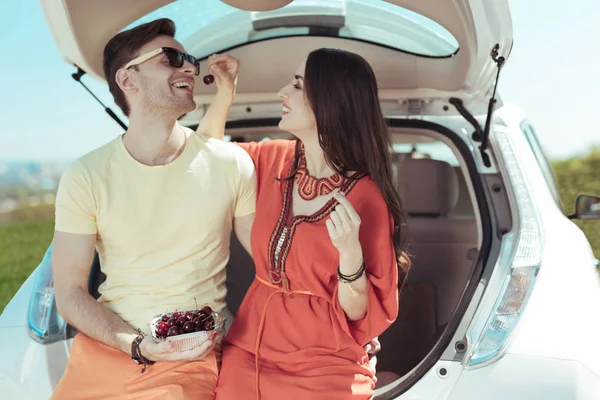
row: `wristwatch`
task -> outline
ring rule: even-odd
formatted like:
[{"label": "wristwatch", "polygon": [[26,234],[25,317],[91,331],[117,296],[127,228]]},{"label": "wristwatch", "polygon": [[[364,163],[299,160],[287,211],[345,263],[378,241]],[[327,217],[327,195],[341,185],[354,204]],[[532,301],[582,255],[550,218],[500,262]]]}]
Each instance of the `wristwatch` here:
[{"label": "wristwatch", "polygon": [[144,364],[141,372],[143,374],[146,370],[147,366],[153,364],[154,362],[144,357],[141,353],[139,346],[144,338],[144,334],[140,330],[138,336],[133,340],[131,350],[131,358],[135,364],[140,365]]}]

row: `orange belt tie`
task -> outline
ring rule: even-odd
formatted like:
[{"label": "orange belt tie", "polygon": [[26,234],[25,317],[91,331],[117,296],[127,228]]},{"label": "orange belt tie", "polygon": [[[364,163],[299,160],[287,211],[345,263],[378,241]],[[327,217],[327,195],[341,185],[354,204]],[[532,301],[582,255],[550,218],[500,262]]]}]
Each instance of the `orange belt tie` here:
[{"label": "orange belt tie", "polygon": [[262,312],[257,335],[255,347],[255,360],[256,382],[256,388],[257,400],[260,400],[259,377],[259,348],[262,337],[266,313],[267,308],[269,303],[273,296],[279,293],[287,295],[295,294],[314,295],[309,291],[293,290],[291,291],[278,286],[264,280],[257,275],[255,275],[256,278],[260,283],[277,290],[270,294],[266,301]]}]

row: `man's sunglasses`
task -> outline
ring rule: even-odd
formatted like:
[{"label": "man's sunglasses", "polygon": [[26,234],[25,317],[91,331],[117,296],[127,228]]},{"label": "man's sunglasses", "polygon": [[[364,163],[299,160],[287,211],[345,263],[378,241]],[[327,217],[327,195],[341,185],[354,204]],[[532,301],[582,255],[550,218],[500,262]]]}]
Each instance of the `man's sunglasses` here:
[{"label": "man's sunglasses", "polygon": [[188,54],[182,52],[174,48],[168,47],[162,47],[144,54],[132,60],[125,65],[124,69],[127,69],[135,65],[138,65],[164,52],[171,67],[177,68],[181,68],[186,61],[195,66],[196,70],[194,75],[199,75],[200,71],[200,63],[196,58]]}]

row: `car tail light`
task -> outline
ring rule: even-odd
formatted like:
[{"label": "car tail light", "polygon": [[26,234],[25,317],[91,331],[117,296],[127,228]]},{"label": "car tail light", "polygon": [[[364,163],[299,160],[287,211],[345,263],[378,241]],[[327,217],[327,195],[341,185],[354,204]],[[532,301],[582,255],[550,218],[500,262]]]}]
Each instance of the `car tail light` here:
[{"label": "car tail light", "polygon": [[31,337],[43,344],[47,344],[66,339],[66,331],[67,325],[65,320],[59,315],[55,301],[52,275],[51,252],[51,245],[46,252],[42,261],[35,271],[34,285],[30,301],[28,313],[28,330]]},{"label": "car tail light", "polygon": [[541,221],[532,198],[530,189],[517,155],[514,150],[513,139],[501,128],[496,130],[495,143],[497,147],[500,167],[513,190],[510,200],[513,213],[513,230],[504,236],[494,274],[498,273],[505,277],[491,314],[481,329],[472,329],[470,338],[475,347],[467,365],[472,366],[492,361],[502,353],[523,312],[534,286],[541,263],[544,243],[543,231]]}]

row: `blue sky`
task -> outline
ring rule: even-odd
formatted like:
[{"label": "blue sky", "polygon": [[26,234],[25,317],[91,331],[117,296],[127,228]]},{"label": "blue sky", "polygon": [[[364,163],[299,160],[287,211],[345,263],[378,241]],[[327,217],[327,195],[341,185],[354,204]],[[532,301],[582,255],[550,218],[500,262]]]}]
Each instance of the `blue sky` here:
[{"label": "blue sky", "polygon": [[[600,145],[600,86],[598,82],[600,60],[598,22],[600,2],[589,0],[570,1],[568,10],[564,2],[556,0],[514,0],[510,2],[513,17],[515,43],[513,51],[501,76],[500,91],[504,99],[520,106],[527,112],[549,156],[556,159],[584,153],[594,144]],[[42,12],[39,0],[0,0],[0,37],[3,42],[0,67],[0,160],[70,160],[108,141],[120,133],[121,129],[82,87],[69,76],[75,69],[63,61],[52,38]],[[101,100],[118,112],[106,87],[88,77],[85,81]]]}]

